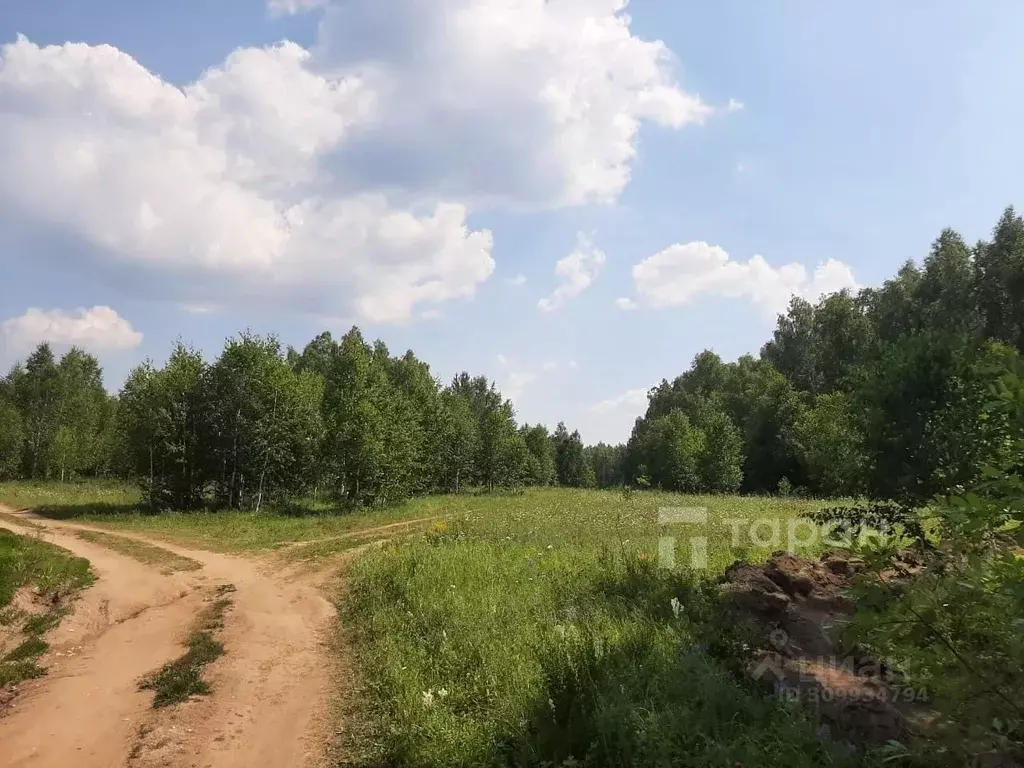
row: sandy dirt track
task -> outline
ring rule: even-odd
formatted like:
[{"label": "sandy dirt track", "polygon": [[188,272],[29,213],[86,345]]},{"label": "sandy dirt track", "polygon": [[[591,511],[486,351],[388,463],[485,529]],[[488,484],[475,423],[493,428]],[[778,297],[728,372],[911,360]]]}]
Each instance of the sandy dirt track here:
[{"label": "sandy dirt track", "polygon": [[[19,511],[15,516],[45,526],[45,532],[26,527],[16,532],[39,536],[90,560],[99,579],[75,604],[74,611],[50,637],[52,651],[44,661],[50,674],[24,685],[10,712],[0,719],[0,767],[51,768],[58,766],[97,768],[164,766],[171,768],[276,768],[320,765],[330,726],[328,702],[332,660],[326,646],[335,610],[318,589],[319,575],[297,569],[285,570],[273,562],[181,548],[137,534],[118,534],[198,560],[204,567],[194,572],[166,574],[73,535],[88,526],[47,520]],[[195,616],[218,585],[233,584],[233,603],[219,637],[227,653],[205,671],[213,694],[160,710],[150,710],[151,693],[137,691],[137,679],[183,653],[181,644]]]}]

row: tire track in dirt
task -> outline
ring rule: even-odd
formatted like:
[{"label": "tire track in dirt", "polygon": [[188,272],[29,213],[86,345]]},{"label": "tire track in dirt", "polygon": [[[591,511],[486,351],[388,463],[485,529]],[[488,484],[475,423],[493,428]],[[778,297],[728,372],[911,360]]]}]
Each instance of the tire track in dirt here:
[{"label": "tire track in dirt", "polygon": [[354,530],[340,534],[313,539],[289,542],[276,547],[274,552],[287,552],[309,546],[350,539],[360,539],[374,537],[380,534],[390,534],[407,527],[413,527],[427,523],[445,519],[445,515],[440,515],[397,522],[373,527]]},{"label": "tire track in dirt", "polygon": [[1,765],[17,768],[63,766],[106,767],[122,765],[139,724],[149,717],[150,694],[137,691],[138,678],[180,652],[181,634],[199,607],[203,574],[167,577],[126,557],[59,531],[20,527],[7,517],[2,524],[27,536],[38,536],[90,560],[98,581],[79,596],[72,608],[73,612],[46,638],[52,647],[42,662],[48,669],[47,677],[24,683],[6,715],[0,719]]},{"label": "tire track in dirt", "polygon": [[[284,570],[273,562],[183,548],[133,533],[116,534],[156,546],[203,563],[201,573],[208,583],[232,583],[235,587],[232,606],[218,635],[226,654],[205,670],[212,690],[212,694],[132,720],[133,736],[125,743],[122,732],[120,762],[57,761],[22,763],[26,766],[74,765],[78,767],[124,765],[142,768],[159,765],[174,768],[295,768],[318,763],[327,744],[331,671],[334,661],[326,646],[335,614],[334,606],[324,598],[310,574]],[[53,521],[26,513],[16,513],[59,534],[90,527],[67,522]],[[55,733],[46,738],[62,740],[64,727],[45,710],[27,706],[24,710],[36,709],[35,719]],[[181,654],[180,644],[173,647],[142,674]],[[4,723],[0,720],[0,743],[6,744]],[[65,536],[71,542],[85,543],[72,536]],[[181,630],[172,638],[180,642]]]}]

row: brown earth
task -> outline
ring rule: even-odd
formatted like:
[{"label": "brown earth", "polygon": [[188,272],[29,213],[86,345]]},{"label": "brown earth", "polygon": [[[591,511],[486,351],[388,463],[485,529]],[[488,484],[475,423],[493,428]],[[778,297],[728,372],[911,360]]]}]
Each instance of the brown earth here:
[{"label": "brown earth", "polygon": [[921,709],[914,704],[919,693],[900,682],[893,672],[856,648],[843,645],[840,629],[855,607],[844,593],[861,564],[856,559],[834,551],[817,560],[777,551],[763,566],[736,561],[725,573],[718,589],[740,624],[750,631],[759,649],[748,673],[761,683],[772,686],[781,695],[798,698],[817,709],[825,724],[839,736],[858,742],[883,743],[908,735]]},{"label": "brown earth", "polygon": [[[87,526],[51,521],[21,511],[12,516],[27,523],[20,532],[40,536],[28,523],[45,525],[44,538],[90,560],[98,579],[75,604],[73,614],[47,637],[52,649],[43,660],[48,676],[25,684],[0,721],[0,765],[15,768],[69,766],[92,768],[167,766],[171,768],[278,768],[322,765],[330,728],[329,683],[337,662],[326,646],[335,611],[318,587],[323,575],[304,569],[283,569],[276,562],[185,549],[136,534],[118,534],[198,560],[204,567],[194,572],[166,574],[73,535]],[[219,636],[226,654],[205,670],[212,694],[159,710],[151,709],[152,694],[137,689],[138,679],[181,654],[185,633],[216,584],[234,584],[233,603]]]}]

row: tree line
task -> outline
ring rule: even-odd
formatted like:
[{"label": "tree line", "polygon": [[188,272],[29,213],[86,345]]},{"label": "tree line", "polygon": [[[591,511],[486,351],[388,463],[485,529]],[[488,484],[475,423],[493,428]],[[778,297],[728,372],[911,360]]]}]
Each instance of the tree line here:
[{"label": "tree line", "polygon": [[943,230],[921,265],[909,261],[881,287],[829,294],[815,303],[794,297],[760,354],[728,363],[709,350],[698,354],[687,372],[650,390],[647,413],[637,421],[625,452],[625,475],[629,480],[681,491],[721,490],[768,493],[793,489],[820,496],[859,496],[915,504],[952,487],[973,482],[986,464],[995,463],[1011,438],[1006,421],[986,412],[991,386],[1001,373],[1013,369],[1024,345],[1024,220],[1009,207],[995,226],[991,239],[969,246],[955,230]]},{"label": "tree line", "polygon": [[57,360],[48,344],[42,344],[0,383],[0,478],[60,478],[109,475],[136,478],[153,509],[252,508],[304,495],[351,505],[385,505],[419,494],[529,485],[594,486],[598,481],[593,454],[603,484],[621,484],[621,463],[607,446],[585,448],[578,431],[517,423],[513,406],[486,377],[461,373],[444,387],[411,351],[394,357],[380,340],[370,345],[355,327],[338,340],[323,332],[302,350],[284,349],[276,338],[244,333],[228,341],[217,360],[208,364],[199,352],[179,342],[161,368],[149,361],[132,370],[116,398],[106,395],[97,359],[75,348]]},{"label": "tree line", "polygon": [[258,507],[302,494],[348,505],[390,504],[416,494],[552,484],[576,487],[650,486],[679,491],[770,493],[794,491],[821,496],[860,496],[914,503],[975,479],[985,464],[994,462],[1009,439],[1006,421],[985,412],[992,380],[1015,365],[1024,341],[1024,220],[1010,208],[1000,217],[990,240],[970,246],[953,230],[942,231],[921,265],[909,261],[881,287],[830,294],[813,303],[795,297],[760,353],[727,363],[711,351],[701,352],[683,374],[650,389],[648,407],[626,444],[585,446],[578,431],[517,423],[513,406],[487,378],[462,372],[443,385],[411,351],[394,357],[380,340],[370,345],[355,327],[338,340],[323,332],[300,351],[246,332],[228,341],[215,362],[179,342],[162,368],[147,361],[132,371],[117,397],[106,395],[97,359],[75,348],[58,359],[44,343],[0,381],[0,478],[59,478],[105,475],[135,478],[153,509]]}]

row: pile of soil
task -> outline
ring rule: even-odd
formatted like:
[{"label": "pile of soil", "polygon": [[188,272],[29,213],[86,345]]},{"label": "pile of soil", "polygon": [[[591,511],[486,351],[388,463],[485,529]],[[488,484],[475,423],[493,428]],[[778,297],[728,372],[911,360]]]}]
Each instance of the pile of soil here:
[{"label": "pile of soil", "polygon": [[799,699],[817,709],[826,727],[836,736],[860,743],[880,744],[907,736],[912,717],[921,707],[914,702],[915,692],[902,685],[891,670],[854,647],[844,647],[841,637],[842,623],[854,612],[854,605],[844,593],[862,564],[856,558],[841,552],[826,553],[819,561],[778,551],[762,566],[739,561],[728,568],[719,585],[721,595],[738,622],[755,638],[756,654],[748,672],[752,678],[774,689],[778,694]]}]

